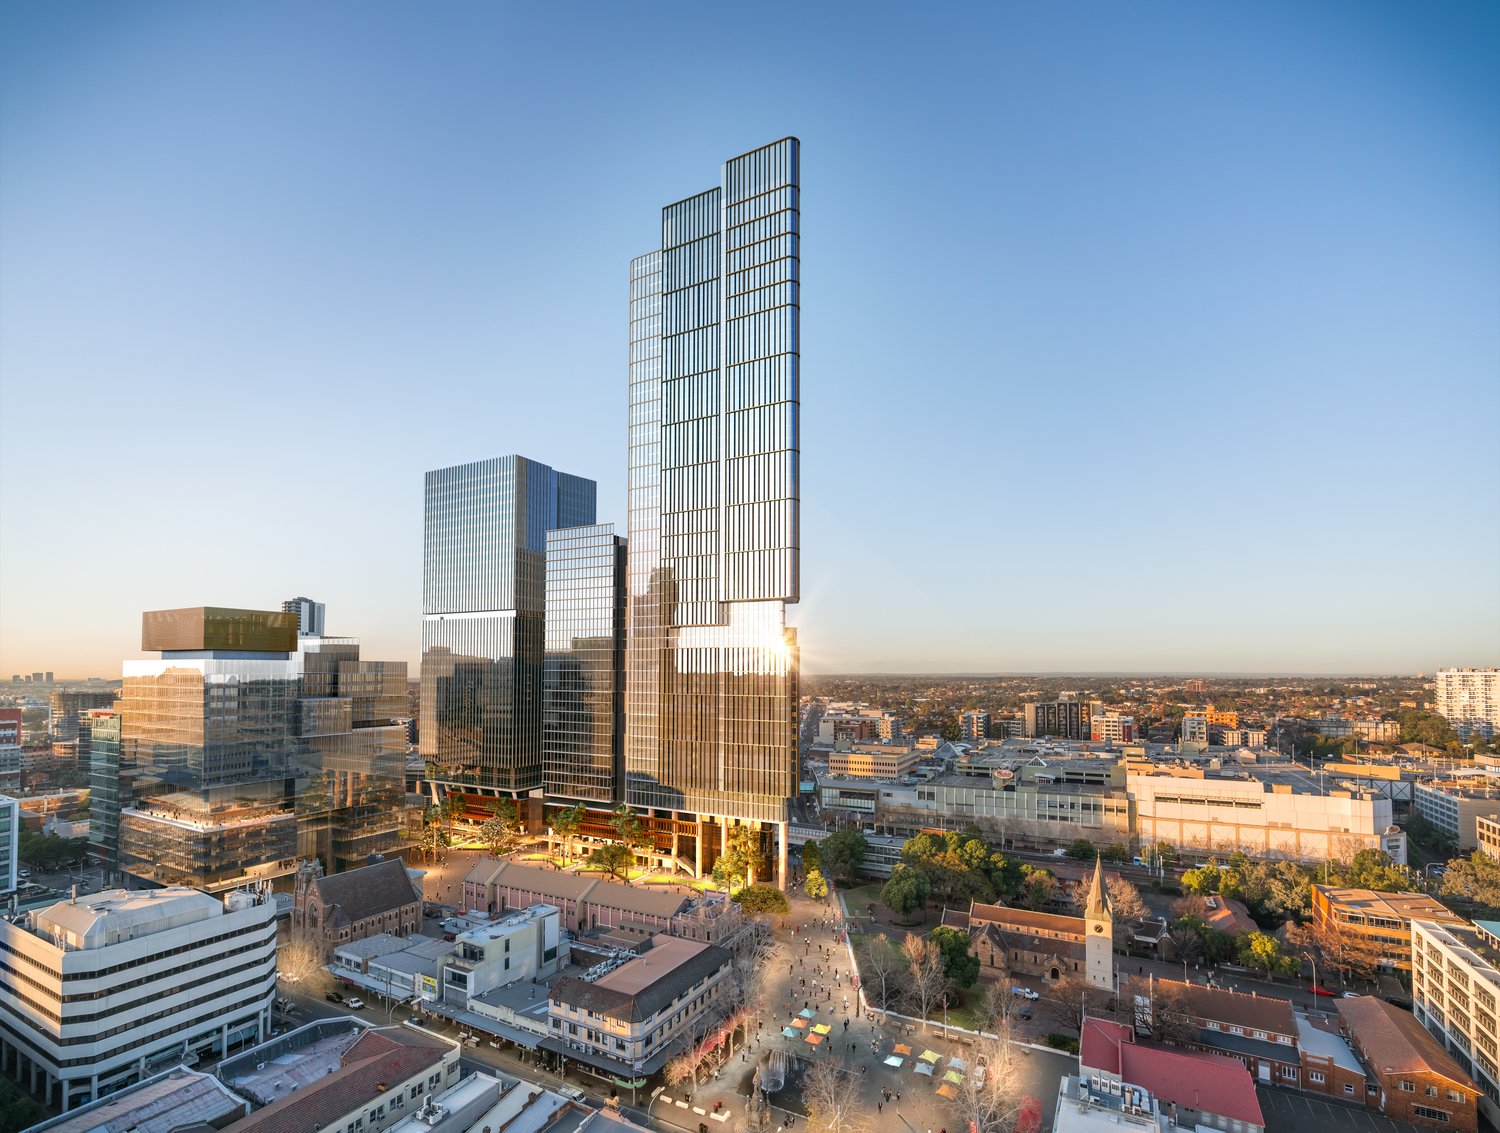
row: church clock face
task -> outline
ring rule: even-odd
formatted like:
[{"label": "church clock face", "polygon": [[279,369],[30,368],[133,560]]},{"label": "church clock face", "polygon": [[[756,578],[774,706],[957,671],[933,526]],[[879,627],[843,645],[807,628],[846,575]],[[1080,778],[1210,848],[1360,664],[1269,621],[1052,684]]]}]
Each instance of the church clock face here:
[{"label": "church clock face", "polygon": [[1104,930],[1104,926],[1101,924],[1095,924],[1094,929],[1096,933],[1102,933]]}]

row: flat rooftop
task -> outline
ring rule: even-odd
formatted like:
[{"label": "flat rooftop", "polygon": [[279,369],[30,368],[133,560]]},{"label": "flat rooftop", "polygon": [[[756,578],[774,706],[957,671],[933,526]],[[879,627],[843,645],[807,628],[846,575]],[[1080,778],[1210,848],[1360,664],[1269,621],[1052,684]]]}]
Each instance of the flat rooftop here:
[{"label": "flat rooftop", "polygon": [[630,995],[635,995],[658,981],[708,948],[708,944],[662,934],[653,939],[653,947],[646,953],[595,981],[598,986]]},{"label": "flat rooftop", "polygon": [[49,940],[58,947],[73,950],[99,949],[122,940],[137,939],[220,916],[226,909],[220,899],[193,888],[174,886],[155,890],[133,891],[114,889],[63,900],[31,914],[30,927],[33,933]]}]

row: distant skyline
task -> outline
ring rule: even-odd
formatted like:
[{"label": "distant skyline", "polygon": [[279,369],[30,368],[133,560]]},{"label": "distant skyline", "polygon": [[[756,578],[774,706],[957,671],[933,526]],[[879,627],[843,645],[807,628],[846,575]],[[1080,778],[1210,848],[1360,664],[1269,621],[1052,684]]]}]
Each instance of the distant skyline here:
[{"label": "distant skyline", "polygon": [[712,184],[717,161],[791,133],[803,141],[802,601],[793,611],[807,674],[1357,675],[1500,663],[1500,72],[1500,7],[1326,2],[1243,6],[780,7],[749,25],[730,9],[443,5],[8,5],[0,17],[0,671],[114,678],[138,648],[141,611],[199,604],[273,608],[296,594],[327,603],[329,634],[360,636],[366,656],[419,660],[423,482],[425,471],[515,452],[599,482],[598,520],[624,528],[628,260],[659,245],[659,205]]}]

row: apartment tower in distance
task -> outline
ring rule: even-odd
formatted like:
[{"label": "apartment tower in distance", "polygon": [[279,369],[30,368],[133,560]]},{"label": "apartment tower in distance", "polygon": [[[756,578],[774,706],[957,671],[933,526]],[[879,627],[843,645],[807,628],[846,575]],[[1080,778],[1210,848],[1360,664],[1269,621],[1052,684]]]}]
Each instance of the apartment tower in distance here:
[{"label": "apartment tower in distance", "polygon": [[633,259],[630,268],[627,653],[625,770],[627,803],[649,812],[656,830],[670,829],[674,854],[691,849],[700,872],[726,843],[730,826],[748,824],[775,843],[778,880],[785,880],[785,826],[796,787],[798,659],[795,631],[786,626],[786,606],[799,598],[799,141],[789,137],[726,162],[720,185],[663,208],[660,249]]},{"label": "apartment tower in distance", "polygon": [[1488,738],[1500,731],[1500,669],[1453,668],[1437,670],[1435,708],[1464,739],[1478,734]]},{"label": "apartment tower in distance", "polygon": [[596,487],[594,481],[563,473],[516,454],[427,472],[425,479],[420,751],[430,766],[428,781],[451,795],[473,801],[475,817],[484,816],[483,798],[521,797],[543,786],[543,668],[547,533],[553,529],[586,526],[595,523]]}]

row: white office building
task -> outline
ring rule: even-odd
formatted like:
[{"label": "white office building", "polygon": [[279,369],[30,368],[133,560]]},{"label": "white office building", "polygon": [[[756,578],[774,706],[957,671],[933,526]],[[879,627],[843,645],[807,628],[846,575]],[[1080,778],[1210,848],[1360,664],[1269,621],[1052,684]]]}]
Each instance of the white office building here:
[{"label": "white office building", "polygon": [[1488,738],[1500,730],[1500,669],[1453,668],[1439,670],[1436,675],[1436,712],[1447,720],[1456,731],[1465,736],[1477,732]]},{"label": "white office building", "polygon": [[18,799],[0,794],[0,895],[8,895],[18,887],[18,852],[20,836],[20,809]]},{"label": "white office building", "polygon": [[1413,1013],[1481,1088],[1480,1111],[1492,1124],[1500,1119],[1500,1050],[1496,1037],[1500,1020],[1500,922],[1480,920],[1469,927],[1416,920],[1411,921]]},{"label": "white office building", "polygon": [[6,975],[0,982],[0,1072],[9,1073],[64,1110],[215,1047],[222,1055],[233,1041],[265,1037],[275,990],[276,964],[275,904],[269,892],[234,891],[221,900],[195,889],[173,887],[137,892],[114,889],[62,902],[0,923],[0,960]]}]

